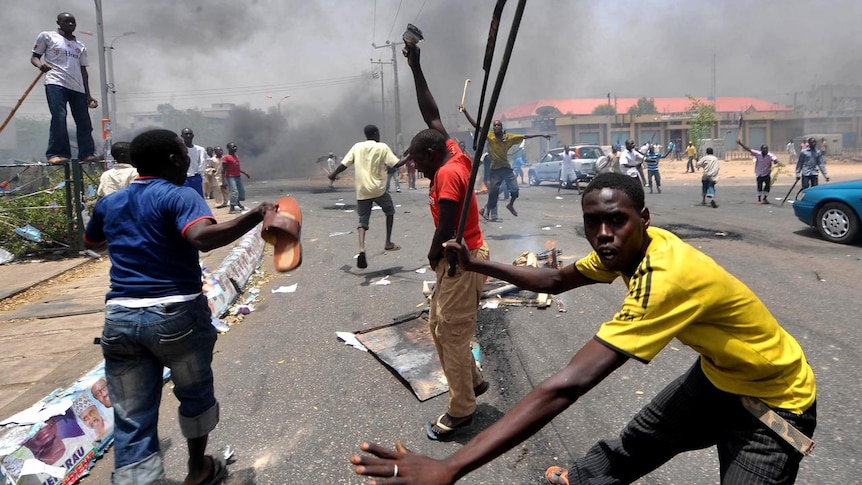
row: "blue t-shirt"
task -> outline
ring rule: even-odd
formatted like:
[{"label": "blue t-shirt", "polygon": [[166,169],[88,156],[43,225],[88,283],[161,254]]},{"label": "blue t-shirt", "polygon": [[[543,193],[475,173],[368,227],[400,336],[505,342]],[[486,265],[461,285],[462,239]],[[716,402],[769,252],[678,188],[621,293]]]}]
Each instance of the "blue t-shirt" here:
[{"label": "blue t-shirt", "polygon": [[652,170],[654,171],[659,169],[659,160],[668,154],[662,155],[655,153],[647,153],[645,156],[645,160],[646,166],[648,170]]},{"label": "blue t-shirt", "polygon": [[198,250],[182,236],[191,224],[206,218],[215,220],[207,204],[193,188],[177,186],[165,179],[141,177],[134,180],[127,188],[108,195],[97,202],[93,215],[86,228],[85,239],[88,243],[99,243],[107,241],[112,265],[110,272],[111,287],[105,298],[153,298],[200,293],[202,289],[201,273]]}]

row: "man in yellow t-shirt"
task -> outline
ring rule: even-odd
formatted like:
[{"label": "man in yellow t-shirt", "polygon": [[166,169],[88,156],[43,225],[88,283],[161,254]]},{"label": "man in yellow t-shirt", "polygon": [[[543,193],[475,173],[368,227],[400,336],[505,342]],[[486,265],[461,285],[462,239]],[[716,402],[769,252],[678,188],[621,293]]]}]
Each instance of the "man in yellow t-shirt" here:
[{"label": "man in yellow t-shirt", "polygon": [[336,168],[328,177],[333,182],[339,174],[351,166],[355,166],[355,183],[359,224],[357,229],[359,242],[359,254],[357,258],[357,267],[362,268],[367,268],[367,261],[365,247],[365,234],[369,228],[370,216],[373,204],[377,204],[383,211],[386,217],[386,239],[384,250],[393,251],[400,249],[398,245],[392,242],[391,237],[394,221],[395,208],[392,200],[384,185],[381,174],[384,168],[397,168],[406,163],[406,159],[400,160],[385,143],[380,142],[380,136],[379,129],[374,125],[366,125],[364,129],[366,141],[356,143],[344,157]]},{"label": "man in yellow t-shirt", "polygon": [[802,455],[743,406],[742,396],[754,397],[809,438],[816,427],[815,377],[798,342],[782,328],[758,297],[745,285],[703,253],[666,230],[650,227],[650,212],[645,206],[643,188],[636,179],[622,174],[608,173],[597,176],[584,191],[582,202],[585,234],[594,251],[563,269],[520,267],[471,258],[462,246],[452,241],[445,244],[457,253],[462,269],[506,280],[524,289],[553,294],[596,283],[609,283],[621,276],[629,288],[620,309],[575,355],[566,367],[535,387],[512,410],[457,452],[457,456],[431,463],[402,449],[393,455],[378,445],[364,445],[363,449],[385,459],[354,457],[355,465],[398,465],[399,477],[413,476],[421,464],[424,475],[458,478],[507,451],[542,428],[630,358],[648,364],[674,337],[700,354],[693,366],[670,384],[637,413],[616,439],[602,440],[568,468],[550,467],[545,476],[549,484],[634,482],[681,452],[717,446],[722,483],[794,483]]},{"label": "man in yellow t-shirt", "polygon": [[696,157],[697,151],[692,141],[689,142],[685,150],[685,153],[688,158],[686,170],[686,173],[694,173],[695,171],[694,162]]},{"label": "man in yellow t-shirt", "polygon": [[[550,140],[550,135],[535,135],[511,134],[504,131],[501,120],[493,120],[492,131],[487,134],[487,150],[490,157],[490,173],[488,191],[488,197],[486,206],[480,209],[480,213],[485,219],[497,221],[497,204],[501,185],[504,181],[511,198],[506,206],[511,214],[517,217],[518,213],[514,208],[514,204],[519,195],[518,179],[513,170],[512,165],[508,158],[509,149],[527,139],[538,137],[543,137]],[[479,128],[475,121],[461,104],[459,109],[475,129]]]}]

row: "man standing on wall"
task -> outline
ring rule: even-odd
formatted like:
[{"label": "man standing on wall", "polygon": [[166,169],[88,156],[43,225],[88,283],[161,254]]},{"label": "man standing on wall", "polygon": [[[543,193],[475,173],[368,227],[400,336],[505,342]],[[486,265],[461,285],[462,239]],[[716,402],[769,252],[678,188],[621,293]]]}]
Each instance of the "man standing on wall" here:
[{"label": "man standing on wall", "polygon": [[56,23],[60,27],[55,31],[47,31],[40,33],[37,37],[32,51],[31,64],[45,73],[45,82],[46,96],[51,116],[51,120],[46,158],[49,163],[66,163],[71,157],[71,149],[66,122],[68,105],[77,127],[78,159],[87,162],[98,161],[92,136],[92,124],[87,108],[96,108],[99,104],[90,94],[87,66],[88,62],[86,46],[75,37],[76,19],[72,14],[65,12],[58,14]]}]

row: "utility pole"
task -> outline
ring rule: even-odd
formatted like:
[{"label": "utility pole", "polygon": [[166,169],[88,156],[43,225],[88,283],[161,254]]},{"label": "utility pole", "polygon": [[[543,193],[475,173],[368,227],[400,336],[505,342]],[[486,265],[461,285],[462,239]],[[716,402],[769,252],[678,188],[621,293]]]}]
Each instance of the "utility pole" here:
[{"label": "utility pole", "polygon": [[377,49],[390,47],[392,51],[392,61],[394,77],[394,96],[395,128],[395,142],[393,145],[394,151],[399,154],[403,152],[402,136],[401,129],[401,120],[400,99],[398,79],[397,61],[396,52],[396,47],[405,44],[402,42],[397,42],[393,43],[387,40],[385,45],[379,46],[373,43],[372,46]]},{"label": "utility pole", "polygon": [[[379,77],[381,82],[381,108],[382,120],[381,133],[386,133],[386,127],[385,104],[385,90],[384,85],[383,70],[382,65],[392,64],[392,62],[385,62],[378,59],[378,61],[371,60],[371,64],[376,64],[380,66],[380,71],[372,74],[373,77]],[[397,148],[394,144],[393,147]],[[396,135],[397,138],[397,132]]]}]

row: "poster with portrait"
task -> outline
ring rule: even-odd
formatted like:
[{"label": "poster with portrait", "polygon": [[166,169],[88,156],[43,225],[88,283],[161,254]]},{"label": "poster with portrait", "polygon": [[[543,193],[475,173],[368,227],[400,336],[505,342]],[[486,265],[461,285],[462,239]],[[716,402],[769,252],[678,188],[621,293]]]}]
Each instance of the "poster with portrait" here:
[{"label": "poster with portrait", "polygon": [[102,363],[66,389],[56,391],[32,407],[4,421],[0,433],[0,484],[27,485],[70,485],[87,474],[94,460],[104,452],[111,443],[114,426],[114,415],[104,376],[104,364]]}]

